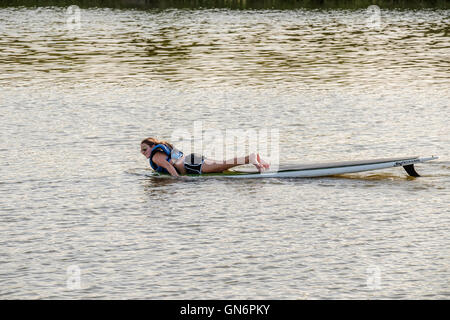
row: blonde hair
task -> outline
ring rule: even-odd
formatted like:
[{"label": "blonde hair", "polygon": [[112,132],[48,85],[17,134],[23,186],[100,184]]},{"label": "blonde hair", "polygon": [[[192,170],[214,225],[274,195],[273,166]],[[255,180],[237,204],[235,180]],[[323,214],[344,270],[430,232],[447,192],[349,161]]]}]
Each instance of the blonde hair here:
[{"label": "blonde hair", "polygon": [[145,144],[151,147],[155,145],[161,144],[165,145],[171,149],[175,149],[174,148],[172,144],[168,142],[163,140],[159,140],[155,138],[150,137],[141,141],[141,144]]}]

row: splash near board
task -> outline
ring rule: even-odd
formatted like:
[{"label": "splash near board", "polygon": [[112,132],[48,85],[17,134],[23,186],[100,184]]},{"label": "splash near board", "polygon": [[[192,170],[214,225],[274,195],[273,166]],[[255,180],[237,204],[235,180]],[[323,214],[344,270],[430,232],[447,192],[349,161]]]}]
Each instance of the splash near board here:
[{"label": "splash near board", "polygon": [[335,175],[368,171],[383,169],[394,167],[403,167],[408,175],[415,177],[421,176],[416,171],[414,167],[415,164],[437,159],[436,155],[427,158],[413,157],[404,157],[354,161],[349,161],[309,164],[297,164],[281,165],[275,170],[270,170],[260,173],[253,167],[236,167],[221,173],[216,173],[196,175],[187,175],[193,177],[201,177],[205,178],[209,177],[222,178],[304,178],[330,176]]}]

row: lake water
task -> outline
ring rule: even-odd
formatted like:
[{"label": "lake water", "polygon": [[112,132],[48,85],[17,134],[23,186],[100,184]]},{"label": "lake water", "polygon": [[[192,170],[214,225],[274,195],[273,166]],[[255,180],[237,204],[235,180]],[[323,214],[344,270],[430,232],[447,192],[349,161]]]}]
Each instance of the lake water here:
[{"label": "lake water", "polygon": [[[73,9],[51,8],[0,8],[0,171],[0,297],[6,299],[450,299],[450,158],[450,75],[449,10],[382,10],[379,16],[365,10],[150,10]],[[277,132],[280,163],[301,163],[365,159],[408,155],[439,156],[438,160],[416,166],[422,177],[409,179],[401,167],[345,176],[308,179],[260,179],[250,180],[198,179],[185,181],[155,178],[139,149],[140,140],[151,135],[170,140],[185,151],[202,136],[189,139],[189,134],[236,131]],[[210,157],[221,147],[203,138],[203,152]],[[247,146],[224,142],[225,154],[235,149],[244,153]],[[274,155],[265,149],[262,137],[261,153],[275,161]]]}]

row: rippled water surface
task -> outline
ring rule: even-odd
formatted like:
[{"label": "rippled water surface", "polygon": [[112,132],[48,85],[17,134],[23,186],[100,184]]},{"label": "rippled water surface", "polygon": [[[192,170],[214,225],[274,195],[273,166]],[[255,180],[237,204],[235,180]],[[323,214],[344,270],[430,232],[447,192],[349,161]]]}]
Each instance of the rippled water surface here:
[{"label": "rippled water surface", "polygon": [[[449,228],[450,172],[449,149],[450,79],[449,10],[383,10],[376,25],[365,10],[146,10],[82,9],[78,21],[63,8],[1,8],[0,13],[0,197],[0,298],[169,299],[448,299],[450,295],[450,249]],[[193,134],[199,125],[201,133],[232,130],[279,131],[280,162],[287,163],[366,159],[404,155],[439,156],[438,160],[416,166],[422,177],[410,178],[399,168],[335,177],[308,179],[261,179],[249,180],[199,179],[184,181],[154,178],[144,157],[139,154],[139,140],[152,135],[171,140],[186,151],[191,144],[180,137]],[[214,141],[204,140],[204,154],[214,154]],[[225,148],[245,152],[245,146],[229,144]]]}]

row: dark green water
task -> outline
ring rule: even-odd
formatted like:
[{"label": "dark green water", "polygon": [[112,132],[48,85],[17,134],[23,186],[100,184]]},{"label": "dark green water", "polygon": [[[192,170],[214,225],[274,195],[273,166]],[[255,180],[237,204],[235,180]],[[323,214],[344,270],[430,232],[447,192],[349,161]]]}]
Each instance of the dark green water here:
[{"label": "dark green water", "polygon": [[450,7],[450,2],[446,0],[380,0],[376,1],[370,0],[102,0],[85,1],[49,0],[40,1],[22,0],[15,1],[0,1],[0,6],[64,6],[77,5],[82,8],[95,7],[122,8],[139,8],[143,9],[150,8],[188,8],[192,9],[201,8],[219,8],[242,9],[295,9],[299,8],[322,9],[357,9],[366,8],[371,5],[376,5],[382,8],[436,8],[445,9]]}]

